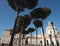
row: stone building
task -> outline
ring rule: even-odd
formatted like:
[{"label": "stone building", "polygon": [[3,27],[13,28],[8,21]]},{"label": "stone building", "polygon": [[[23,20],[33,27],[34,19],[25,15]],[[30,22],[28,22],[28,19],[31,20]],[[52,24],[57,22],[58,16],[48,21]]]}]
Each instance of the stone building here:
[{"label": "stone building", "polygon": [[[53,46],[51,45],[57,46],[57,43],[59,46],[60,42],[60,32],[58,32],[56,26],[55,27],[54,23],[52,27],[52,23],[54,22],[48,22],[48,26],[46,28],[46,33],[44,34],[45,38],[45,42],[47,46],[48,45]],[[43,41],[42,34],[38,34],[37,39],[38,42],[37,43],[39,45],[43,45]],[[32,36],[32,44],[36,44],[36,40],[36,36]]]},{"label": "stone building", "polygon": [[[50,45],[50,46],[54,45],[57,46],[57,43],[58,43],[58,46],[60,44],[60,32],[57,31],[56,26],[53,24],[53,26],[52,26],[52,22],[48,22],[48,26],[46,27],[46,33],[44,35],[45,36],[45,43],[46,43],[46,45]],[[13,42],[13,46],[19,46],[21,44],[25,45],[26,43],[25,41],[26,41],[26,37],[28,39],[28,45],[32,44],[32,45],[36,45],[36,36],[34,35],[34,36],[32,36],[32,38],[31,38],[31,35],[29,34],[26,35],[24,39],[21,34],[21,40],[19,39],[20,35],[19,35],[20,33],[18,33],[14,36],[14,42]],[[9,29],[6,29],[2,38],[1,38],[1,44],[4,43],[6,46],[9,44],[10,41],[10,37],[11,37]],[[38,34],[38,36],[37,36],[37,43],[38,45],[43,45],[43,38],[42,38],[42,33],[41,34]],[[22,42],[20,42],[22,40]],[[31,39],[32,39],[32,40]]]},{"label": "stone building", "polygon": [[9,29],[5,29],[5,31],[1,39],[1,45],[8,46],[9,45],[10,37],[11,36],[10,33]]},{"label": "stone building", "polygon": [[[10,29],[5,29],[5,31],[1,39],[0,40],[0,44],[3,46],[9,46],[9,44],[11,37]],[[13,46],[19,46],[20,42],[19,40],[21,40],[19,39],[20,33],[16,33],[18,34],[15,34],[13,42]],[[28,36],[27,34],[23,40],[24,41],[20,43],[22,44],[25,44],[25,40],[27,36],[28,38],[30,35],[28,33]],[[21,38],[22,37],[21,39],[23,38],[21,34]]]}]

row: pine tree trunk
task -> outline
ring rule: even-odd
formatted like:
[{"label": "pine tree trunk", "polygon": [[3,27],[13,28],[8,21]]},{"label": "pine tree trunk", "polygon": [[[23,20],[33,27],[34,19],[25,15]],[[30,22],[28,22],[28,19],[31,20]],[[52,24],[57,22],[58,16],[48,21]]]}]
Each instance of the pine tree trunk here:
[{"label": "pine tree trunk", "polygon": [[[44,40],[42,41],[43,42],[43,46],[45,46],[45,36],[44,36],[44,29],[43,29],[43,25],[42,26],[41,28],[42,28],[42,39]],[[43,23],[42,23],[43,24]]]},{"label": "pine tree trunk", "polygon": [[17,22],[18,16],[18,8],[16,8],[16,17],[13,29],[11,36],[11,37],[10,41],[9,46],[13,46],[13,42],[14,36],[16,29],[15,31]]},{"label": "pine tree trunk", "polygon": [[20,31],[21,35],[21,39],[20,43],[21,41],[21,46],[23,45],[23,38],[22,40],[23,36],[22,32],[24,28],[22,24],[21,26],[21,33]]},{"label": "pine tree trunk", "polygon": [[36,46],[37,44],[37,27],[36,29]]},{"label": "pine tree trunk", "polygon": [[31,41],[30,45],[32,45],[32,31],[31,34]]},{"label": "pine tree trunk", "polygon": [[19,31],[19,46],[21,46],[21,33]]}]

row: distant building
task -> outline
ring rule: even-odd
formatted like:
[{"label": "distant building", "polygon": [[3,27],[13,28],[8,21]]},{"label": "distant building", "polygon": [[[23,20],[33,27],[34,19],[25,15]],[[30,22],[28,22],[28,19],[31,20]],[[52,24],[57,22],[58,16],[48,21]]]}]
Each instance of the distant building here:
[{"label": "distant building", "polygon": [[8,46],[10,41],[10,35],[11,37],[9,29],[5,29],[5,31],[1,39],[1,44],[5,44],[3,45]]},{"label": "distant building", "polygon": [[[10,29],[5,29],[5,31],[1,39],[0,40],[0,44],[3,46],[4,45],[5,46],[9,46],[9,44],[11,37]],[[19,40],[20,33],[16,33],[18,34],[15,34],[13,42],[13,46],[19,46],[20,42],[19,44],[20,40],[19,42],[20,38]],[[27,34],[23,40],[24,42],[22,43],[21,41],[21,44],[25,44],[25,39],[27,37],[29,37],[29,33],[28,36]],[[22,38],[22,35],[21,36]]]},{"label": "distant building", "polygon": [[[51,44],[56,45],[56,41],[59,45],[60,43],[60,32],[58,32],[55,25],[52,26],[52,22],[48,22],[48,26],[46,28],[46,33],[44,34],[45,38],[45,41],[46,45],[51,45],[51,46],[53,45]],[[20,39],[19,39],[20,35],[19,34],[21,33],[17,33],[14,37],[14,39],[13,46],[19,46],[21,44],[26,45],[24,44],[28,44],[31,45],[29,44],[36,45],[36,36],[34,36],[36,35],[32,36],[32,42],[31,39],[31,35],[29,34],[26,35],[24,39],[22,36],[24,35],[21,35],[22,38]],[[4,44],[5,46],[9,45],[10,39],[11,37],[9,29],[6,29],[2,38],[1,39],[1,44]],[[39,45],[43,45],[43,42],[42,33],[40,34],[38,34],[37,39],[37,44]],[[23,42],[19,42],[21,41],[21,39],[23,39]],[[29,41],[26,41],[27,40]],[[29,43],[26,43],[27,42]]]}]

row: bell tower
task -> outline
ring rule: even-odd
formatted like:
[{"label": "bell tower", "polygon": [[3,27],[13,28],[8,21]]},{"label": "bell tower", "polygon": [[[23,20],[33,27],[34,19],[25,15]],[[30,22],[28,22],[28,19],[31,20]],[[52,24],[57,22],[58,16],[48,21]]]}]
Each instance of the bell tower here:
[{"label": "bell tower", "polygon": [[[48,25],[46,29],[46,34],[49,34],[54,35],[54,32],[56,35],[57,31],[57,30],[54,24],[52,24],[54,23],[50,21],[49,20]],[[53,25],[53,26],[52,27],[52,25]],[[54,28],[54,29],[53,30],[53,28]]]},{"label": "bell tower", "polygon": [[57,46],[57,37],[56,39],[57,30],[54,24],[52,23],[54,22],[48,22],[48,25],[46,29],[46,34],[48,34],[50,39],[50,43],[52,44],[52,43]]}]

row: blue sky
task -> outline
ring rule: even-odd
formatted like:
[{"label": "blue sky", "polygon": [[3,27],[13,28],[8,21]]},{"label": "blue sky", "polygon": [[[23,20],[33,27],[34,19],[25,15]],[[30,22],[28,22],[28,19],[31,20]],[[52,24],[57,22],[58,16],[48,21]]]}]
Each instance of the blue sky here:
[{"label": "blue sky", "polygon": [[[15,17],[16,14],[14,10],[12,10],[12,8],[8,5],[7,0],[0,0],[0,38],[2,36],[6,28],[13,28]],[[39,2],[37,6],[38,7],[49,7],[51,10],[52,11],[50,15],[47,19],[43,21],[44,23],[44,29],[46,32],[46,26],[47,28],[48,21],[50,21],[54,22],[55,26],[56,26],[58,31],[60,31],[60,20],[59,22],[60,16],[60,0],[39,0]],[[25,11],[20,13],[20,15],[22,15],[30,13],[30,10],[25,10]],[[30,26],[32,27],[34,25],[31,24]]]}]

